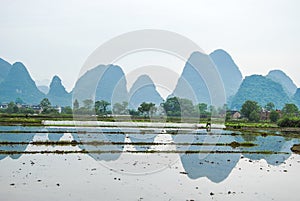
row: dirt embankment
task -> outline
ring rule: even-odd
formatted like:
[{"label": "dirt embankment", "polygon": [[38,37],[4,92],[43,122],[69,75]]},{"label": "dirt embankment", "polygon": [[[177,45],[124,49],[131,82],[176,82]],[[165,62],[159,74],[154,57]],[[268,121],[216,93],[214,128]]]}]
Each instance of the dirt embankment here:
[{"label": "dirt embankment", "polygon": [[296,144],[290,149],[295,153],[300,154],[300,144]]}]

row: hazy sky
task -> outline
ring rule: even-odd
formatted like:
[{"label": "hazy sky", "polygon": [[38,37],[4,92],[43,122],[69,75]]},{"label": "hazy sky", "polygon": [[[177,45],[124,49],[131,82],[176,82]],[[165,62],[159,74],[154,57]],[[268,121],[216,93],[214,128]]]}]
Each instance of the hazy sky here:
[{"label": "hazy sky", "polygon": [[172,31],[188,37],[195,42],[207,53],[220,48],[226,50],[233,58],[244,76],[254,74],[267,74],[270,69],[281,69],[293,79],[300,88],[300,77],[298,73],[300,65],[300,0],[208,0],[204,1],[198,0],[122,0],[116,1],[112,0],[82,1],[52,0],[0,0],[0,57],[11,63],[20,61],[25,64],[33,78],[37,80],[50,79],[56,74],[61,77],[68,90],[72,88],[78,76],[80,69],[87,58],[96,48],[109,39],[126,32],[142,29],[162,29]]}]

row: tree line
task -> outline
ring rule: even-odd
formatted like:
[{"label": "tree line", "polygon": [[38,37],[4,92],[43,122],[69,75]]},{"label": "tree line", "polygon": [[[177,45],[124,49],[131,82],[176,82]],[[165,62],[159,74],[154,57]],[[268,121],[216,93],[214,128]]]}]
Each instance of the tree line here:
[{"label": "tree line", "polygon": [[274,123],[278,123],[279,126],[286,127],[300,127],[300,112],[298,107],[293,103],[286,103],[284,107],[280,110],[276,109],[274,103],[271,102],[266,105],[262,107],[255,101],[247,100],[242,106],[241,110],[242,118],[245,118],[251,122],[258,122],[262,120],[262,116],[262,115],[268,118],[263,120],[269,120],[269,121]]},{"label": "tree line", "polygon": [[77,99],[73,102],[73,112],[77,114],[87,114],[108,115],[112,114],[117,115],[127,115],[145,117],[161,116],[164,115],[172,117],[179,117],[183,116],[192,117],[201,117],[205,118],[210,117],[212,113],[226,113],[226,107],[216,108],[208,105],[204,103],[200,103],[195,105],[192,101],[187,99],[176,97],[171,97],[159,105],[157,105],[151,102],[143,102],[139,105],[137,109],[130,108],[129,103],[125,101],[121,103],[115,103],[112,107],[110,102],[102,100],[94,102],[89,99],[82,101],[83,105],[81,107]]},{"label": "tree line", "polygon": [[[51,103],[47,97],[43,99],[36,108],[28,106],[24,107],[22,100],[17,98],[15,102],[8,103],[6,108],[0,110],[1,113],[6,113],[13,114],[17,113],[22,114],[32,114],[36,113],[47,114],[80,114],[84,115],[89,114],[95,114],[99,116],[116,115],[128,115],[147,118],[155,116],[180,117],[186,117],[209,118],[215,115],[222,117],[226,116],[227,121],[231,121],[231,112],[225,104],[223,107],[216,108],[205,103],[193,104],[192,100],[176,97],[169,97],[168,99],[159,105],[149,102],[144,102],[139,105],[137,109],[130,108],[128,102],[116,103],[112,106],[109,102],[102,100],[95,101],[88,99],[82,101],[82,107],[78,100],[74,100],[73,107],[68,106],[60,108],[51,105]],[[287,103],[281,110],[275,109],[275,105],[271,102],[262,107],[256,101],[248,100],[244,102],[240,111],[242,120],[246,120],[252,122],[268,121],[276,123],[281,126],[300,127],[299,109],[294,103]],[[266,117],[263,120],[262,116]]]},{"label": "tree line", "polygon": [[48,98],[46,98],[42,99],[38,105],[30,105],[24,104],[24,102],[19,98],[17,98],[15,102],[11,101],[11,102],[7,104],[5,108],[0,109],[0,113],[15,114],[62,114],[72,114],[72,109],[70,106],[62,107],[52,106],[51,103]]}]

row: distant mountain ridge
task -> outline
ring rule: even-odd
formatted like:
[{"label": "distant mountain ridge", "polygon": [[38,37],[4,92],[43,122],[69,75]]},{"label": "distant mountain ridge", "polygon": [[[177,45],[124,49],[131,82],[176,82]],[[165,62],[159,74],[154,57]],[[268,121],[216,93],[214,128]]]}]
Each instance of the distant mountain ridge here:
[{"label": "distant mountain ridge", "polygon": [[6,61],[0,58],[0,73],[1,71],[0,76],[0,83],[4,81],[12,67],[12,65]]},{"label": "distant mountain ridge", "polygon": [[226,51],[219,49],[211,53],[210,56],[215,64],[219,72],[224,84],[227,99],[235,95],[237,92],[242,82],[243,78],[242,74],[238,67],[235,63],[232,58]]},{"label": "distant mountain ridge", "polygon": [[64,86],[62,84],[61,80],[58,76],[54,76],[51,82],[49,91],[47,95],[47,97],[53,105],[64,106],[70,106],[72,103],[72,99],[71,101],[72,96],[66,91]]},{"label": "distant mountain ridge", "polygon": [[293,97],[293,100],[300,110],[300,89],[299,87]]},{"label": "distant mountain ridge", "polygon": [[127,90],[127,83],[124,72],[119,66],[113,65],[100,65],[88,71],[80,77],[81,78],[77,81],[73,90],[73,99],[76,99],[80,102],[87,99],[102,100],[106,101],[113,105],[116,103],[128,102],[130,108],[137,109],[139,105],[143,102],[150,102],[154,103],[158,105],[163,102],[163,99],[157,91],[155,86],[153,82],[148,75],[144,75],[140,76],[134,83],[128,93]]},{"label": "distant mountain ridge", "polygon": [[291,97],[296,93],[297,87],[289,76],[286,75],[283,71],[279,70],[271,70],[266,77],[282,85],[286,93]]},{"label": "distant mountain ridge", "polygon": [[127,84],[123,70],[119,66],[113,65],[100,65],[88,71],[80,77],[76,83],[74,88],[72,92],[73,92],[73,99],[77,99],[80,102],[87,99],[98,100],[103,100],[113,104],[112,102],[119,102],[128,101],[128,94],[126,86]]},{"label": "distant mountain ridge", "polygon": [[129,92],[129,107],[136,109],[140,106],[141,103],[145,102],[149,102],[153,103],[157,106],[164,101],[164,100],[157,91],[155,86],[153,82],[149,76],[147,75],[142,75],[138,77],[138,78],[134,83],[131,88]]},{"label": "distant mountain ridge", "polygon": [[38,89],[45,94],[48,94],[49,90],[50,80],[46,79],[41,79],[43,80],[35,80],[35,82],[37,86]]},{"label": "distant mountain ridge", "polygon": [[244,102],[248,100],[252,100],[257,102],[261,105],[260,106],[264,107],[267,103],[272,102],[275,104],[276,108],[280,109],[283,108],[284,104],[287,103],[291,102],[291,100],[284,90],[282,86],[278,83],[261,75],[253,75],[251,76],[247,76],[243,81],[237,93],[234,97],[231,106],[232,109],[235,109],[240,110]]},{"label": "distant mountain ridge", "polygon": [[49,90],[49,87],[44,85],[39,85],[41,86],[37,86],[37,87],[42,93],[47,94],[48,94]]},{"label": "distant mountain ridge", "polygon": [[[68,93],[63,85],[61,80],[58,76],[54,76],[49,88],[39,86],[38,88],[26,68],[21,62],[17,62],[12,65],[6,61],[0,58],[0,103],[6,103],[21,98],[26,104],[38,104],[43,98],[47,97],[53,105],[65,106],[67,105],[71,106],[73,101],[77,99],[81,102],[86,99],[99,100],[104,100],[112,104],[119,102],[127,101],[132,107],[137,108],[141,102],[152,102],[157,105],[164,100],[157,91],[154,83],[148,76],[144,75],[139,77],[128,91],[125,75],[121,67],[114,65],[100,65],[84,73],[77,81],[72,91]],[[281,109],[285,103],[294,102],[300,107],[300,91],[290,78],[282,70],[275,70],[271,71],[265,76],[255,75],[249,76],[244,79],[238,67],[232,58],[226,51],[220,49],[214,51],[208,55],[199,52],[195,52],[191,54],[183,69],[182,73],[171,96],[177,96],[189,99],[195,103],[211,103],[211,94],[203,75],[206,71],[200,72],[193,66],[199,66],[204,65],[209,68],[213,68],[217,70],[224,85],[225,93],[230,109],[240,109],[243,101],[250,100],[255,100],[262,106],[269,102],[274,102],[277,108]]]},{"label": "distant mountain ridge", "polygon": [[[239,88],[243,78],[241,73],[239,69],[229,54],[223,50],[217,50],[208,55],[198,52],[193,52],[185,65],[182,73],[179,79],[175,89],[173,93],[174,96],[180,96],[178,97],[194,100],[193,102],[198,103],[204,103],[211,104],[211,99],[214,95],[209,88],[208,83],[213,78],[216,82],[221,79],[224,85],[222,90],[224,90],[226,98],[229,99],[236,94]],[[217,77],[212,70],[213,69],[217,70]],[[210,80],[204,80],[209,78]],[[205,73],[205,76],[202,74]]]},{"label": "distant mountain ridge", "polygon": [[203,66],[210,66],[207,68],[214,68],[209,56],[199,52],[193,52],[187,61],[183,69],[181,76],[180,76],[176,86],[171,96],[174,96],[191,100],[195,103],[193,104],[200,103],[211,103],[211,99],[208,87],[199,70]]},{"label": "distant mountain ridge", "polygon": [[39,91],[26,68],[21,62],[17,62],[12,65],[12,67],[4,80],[0,85],[0,95],[1,93],[0,101],[3,102],[7,102],[14,101],[18,98],[21,98],[24,102],[29,103],[36,104],[40,102],[45,96],[42,92]]}]

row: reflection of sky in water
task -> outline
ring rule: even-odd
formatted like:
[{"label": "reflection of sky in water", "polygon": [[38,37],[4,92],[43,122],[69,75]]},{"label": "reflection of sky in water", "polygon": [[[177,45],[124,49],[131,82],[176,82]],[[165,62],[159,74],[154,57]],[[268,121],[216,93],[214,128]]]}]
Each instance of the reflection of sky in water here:
[{"label": "reflection of sky in water", "polygon": [[[284,137],[280,136],[265,136],[267,137],[260,136],[256,136],[253,138],[253,135],[251,140],[250,138],[250,141],[258,145],[254,147],[244,147],[240,148],[240,150],[245,151],[263,151],[282,152],[286,152],[290,153],[291,152],[290,148],[295,144],[299,142],[299,140],[297,139],[285,139]],[[268,164],[273,165],[278,165],[282,163],[288,158],[289,158],[291,154],[244,154],[244,156],[250,159],[255,160],[259,160],[263,159],[267,161]],[[236,137],[236,141],[240,142],[247,141],[249,140],[249,137],[250,136],[245,135],[247,136],[242,136]]]},{"label": "reflection of sky in water", "polygon": [[[151,174],[137,175],[127,174],[111,170],[92,158],[84,154],[74,155],[46,155],[24,155],[16,161],[9,158],[0,161],[1,181],[0,179],[1,191],[0,189],[1,200],[30,200],[34,201],[43,200],[47,201],[54,200],[133,200],[163,200],[259,200],[297,200],[298,198],[298,183],[300,163],[300,157],[297,155],[291,157],[286,161],[287,165],[275,166],[269,166],[264,161],[257,163],[249,163],[246,158],[240,160],[227,179],[217,184],[207,179],[190,179],[187,175],[179,173],[186,171],[179,160],[167,168]],[[119,169],[123,169],[127,167],[126,153],[119,158]],[[136,162],[131,154],[131,167]],[[155,165],[154,161],[148,160],[151,164]],[[209,194],[213,192],[213,197]]]}]

